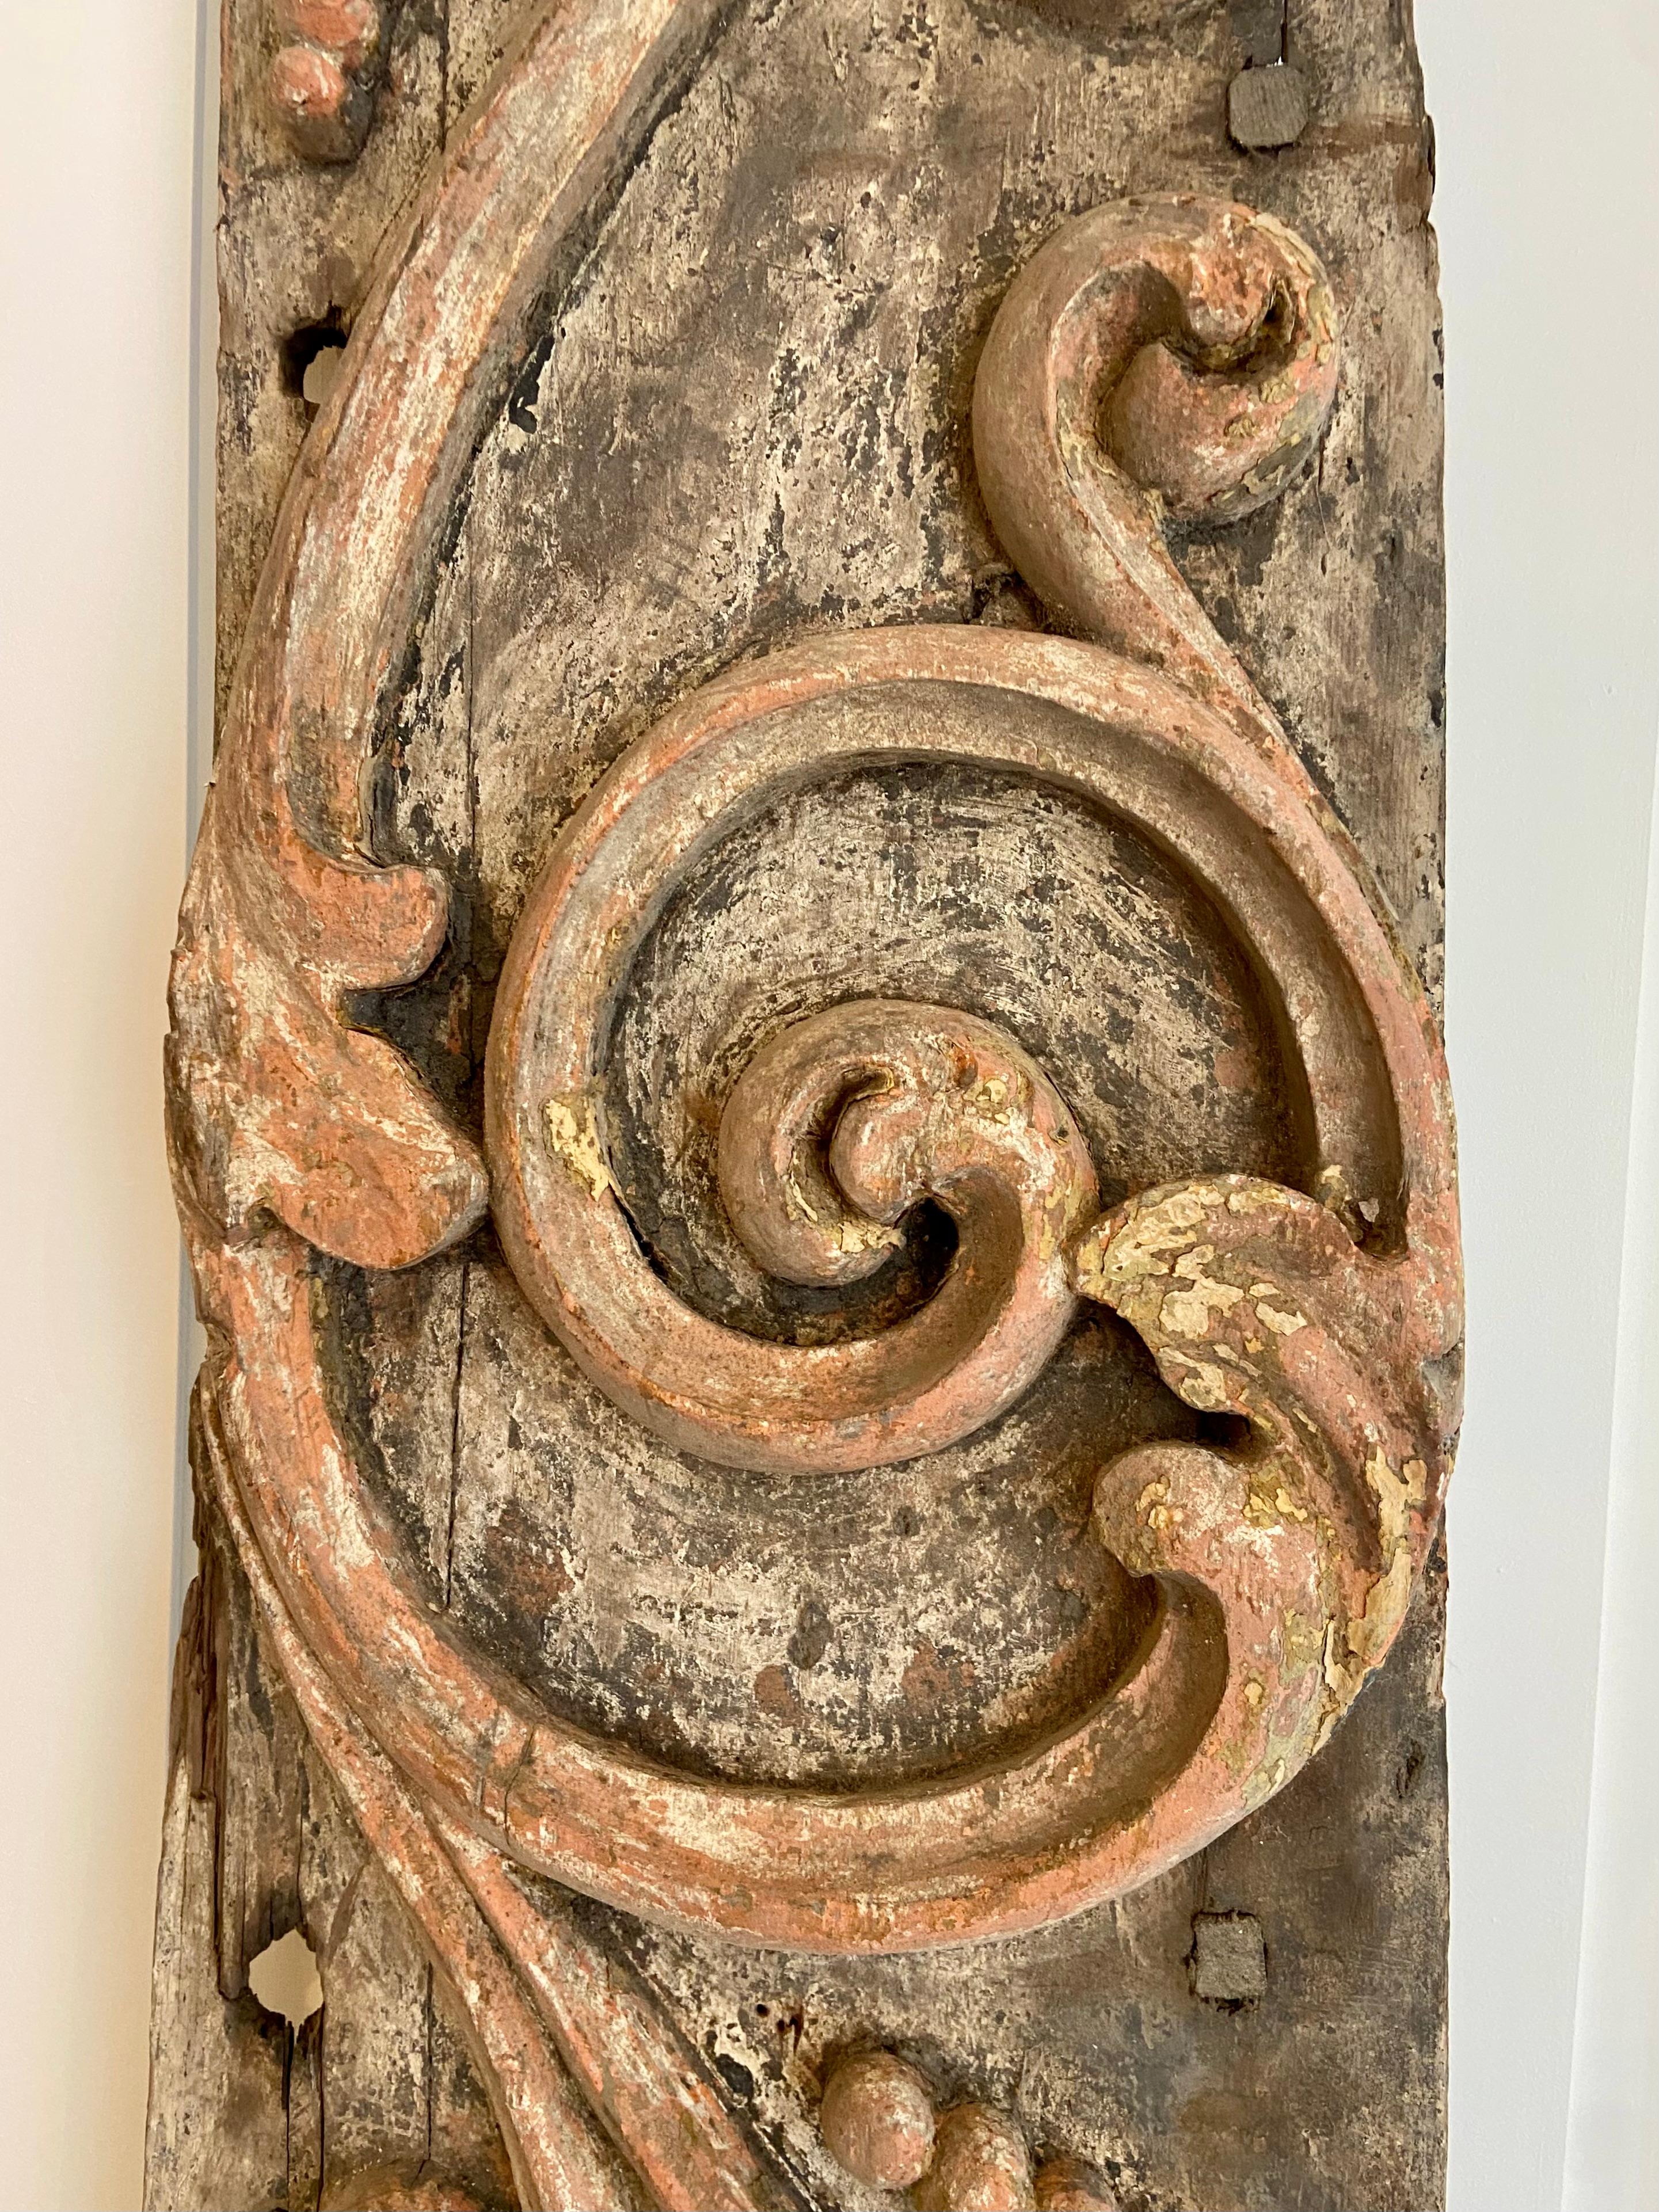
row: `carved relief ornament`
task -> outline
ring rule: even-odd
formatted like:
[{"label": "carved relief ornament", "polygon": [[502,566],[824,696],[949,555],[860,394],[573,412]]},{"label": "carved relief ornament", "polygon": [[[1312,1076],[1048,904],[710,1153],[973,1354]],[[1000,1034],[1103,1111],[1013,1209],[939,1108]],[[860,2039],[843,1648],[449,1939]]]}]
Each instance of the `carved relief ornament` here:
[{"label": "carved relief ornament", "polygon": [[[197,1399],[201,1456],[285,1675],[320,1752],[465,2008],[526,2206],[618,2203],[617,2158],[662,2207],[761,2206],[776,2195],[763,2163],[648,1993],[619,1978],[550,1881],[636,1915],[741,1942],[842,1953],[928,1948],[1031,1929],[1147,1882],[1259,1807],[1314,1756],[1391,1644],[1437,1521],[1455,1435],[1460,1281],[1450,1105],[1436,1024],[1352,847],[1164,549],[1163,517],[1224,524],[1274,498],[1316,448],[1337,386],[1339,334],[1325,276],[1297,236],[1238,204],[1176,198],[1109,204],[1063,226],[1008,290],[977,370],[971,429],[979,483],[1000,544],[1064,635],[974,624],[832,632],[740,665],[684,697],[617,761],[558,832],[514,938],[489,1034],[483,1146],[454,1125],[391,1045],[353,1025],[355,997],[418,978],[445,939],[445,883],[368,854],[362,793],[375,726],[432,566],[441,522],[529,325],[622,162],[696,58],[717,12],[709,0],[586,0],[540,10],[393,237],[290,487],[248,632],[182,918],[169,1052],[172,1158],[211,1351]],[[487,1212],[534,1312],[596,1385],[634,1420],[696,1458],[798,1481],[939,1451],[1016,1404],[1088,1301],[1120,1315],[1212,1439],[1133,1448],[1099,1471],[1095,1532],[1148,1593],[1147,1629],[1121,1673],[1054,1731],[901,1789],[769,1786],[679,1771],[560,1718],[426,1603],[404,1538],[333,1411],[312,1307],[313,1253],[374,1271],[410,1267],[471,1233]],[[672,888],[758,805],[844,763],[973,763],[1078,795],[1134,828],[1200,886],[1249,955],[1291,1069],[1304,1188],[1224,1172],[1146,1189],[1102,1213],[1094,1161],[1064,1096],[1009,1030],[950,1006],[854,999],[783,1024],[736,1080],[718,1128],[719,1188],[735,1233],[760,1269],[793,1282],[837,1286],[870,1274],[924,1196],[954,1223],[957,1254],[932,1297],[886,1330],[827,1345],[775,1344],[722,1325],[684,1302],[641,1249],[608,1145],[601,1073],[617,995]]]}]

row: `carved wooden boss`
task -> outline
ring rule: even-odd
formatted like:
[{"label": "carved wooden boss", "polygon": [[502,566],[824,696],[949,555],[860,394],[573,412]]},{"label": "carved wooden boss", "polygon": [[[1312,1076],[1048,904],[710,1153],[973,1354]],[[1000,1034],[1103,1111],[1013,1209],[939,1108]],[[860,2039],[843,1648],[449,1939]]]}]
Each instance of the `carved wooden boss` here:
[{"label": "carved wooden boss", "polygon": [[[524,2207],[873,2205],[1426,2204],[1439,2185],[1437,1806],[1397,1824],[1433,1736],[1431,1650],[1322,1800],[1288,1794],[1395,1644],[1435,1533],[1455,1426],[1460,1285],[1451,1115],[1435,1019],[1370,872],[1245,665],[1263,637],[1284,696],[1342,726],[1297,732],[1339,799],[1401,750],[1435,592],[1387,573],[1421,517],[1387,481],[1388,411],[1428,410],[1428,367],[1377,374],[1389,264],[1364,225],[1423,244],[1393,137],[1382,196],[1306,150],[1251,171],[1222,132],[1227,19],[1091,29],[1040,12],[575,0],[531,8],[345,306],[350,343],[291,476],[237,660],[176,958],[169,1055],[172,1157],[211,1350],[197,1400],[204,1540],[252,1604],[260,1668],[427,1951]],[[380,11],[291,3],[262,95],[336,179],[410,86]],[[289,1908],[323,1956],[319,2159],[280,2202],[480,2204],[508,2186],[386,2111],[379,2154],[331,2165],[330,2036],[348,1972],[302,1880]],[[1125,52],[1150,78],[1209,70],[1199,169],[1143,98],[1163,189],[1107,190],[1058,112],[1085,79],[1108,110]],[[188,2186],[170,2112],[198,2095],[168,2044],[159,2007],[152,2198]],[[1346,257],[1339,284],[1306,231],[1211,188],[1217,167],[1302,202]],[[1215,1873],[1214,1844],[1251,1815],[1278,1871]],[[1364,88],[1385,9],[1328,33]],[[1340,1865],[1376,1796],[1397,1819],[1370,1869]],[[1385,866],[1416,802],[1366,800]],[[1321,447],[1341,393],[1343,469]]]}]

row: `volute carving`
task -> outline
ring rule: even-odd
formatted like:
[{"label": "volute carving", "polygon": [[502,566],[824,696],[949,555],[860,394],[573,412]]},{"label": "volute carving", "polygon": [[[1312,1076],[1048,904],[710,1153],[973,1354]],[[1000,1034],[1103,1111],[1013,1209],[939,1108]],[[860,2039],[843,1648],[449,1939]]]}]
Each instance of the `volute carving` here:
[{"label": "volute carving", "polygon": [[[444,880],[375,859],[363,801],[372,750],[459,481],[520,349],[530,312],[567,279],[624,161],[695,70],[722,13],[709,0],[584,0],[538,9],[422,196],[390,237],[290,488],[249,629],[180,928],[168,1063],[174,1173],[212,1351],[197,1397],[201,1462],[307,1729],[465,2011],[525,2205],[732,2207],[781,2203],[785,2189],[643,1983],[605,1957],[567,1891],[674,1928],[823,1954],[896,1953],[1036,1929],[1151,1881],[1261,1806],[1316,1754],[1395,1639],[1437,1525],[1456,1427],[1460,1281],[1450,1103],[1433,1017],[1355,849],[1165,547],[1165,519],[1224,527],[1278,497],[1316,452],[1340,377],[1339,314],[1315,252],[1281,222],[1216,198],[1123,198],[1061,223],[1009,286],[976,369],[970,427],[978,484],[1002,549],[1056,626],[822,628],[687,689],[549,836],[495,994],[482,1135],[464,1130],[409,1060],[364,1025],[365,997],[418,979],[446,939]],[[318,1316],[320,1255],[364,1270],[409,1269],[477,1231],[486,1215],[539,1323],[627,1419],[697,1462],[796,1486],[941,1452],[1018,1407],[1085,1308],[1118,1316],[1203,1428],[1192,1441],[1148,1438],[1098,1468],[1092,1529],[1135,1589],[1139,1631],[1083,1708],[920,1778],[833,1789],[682,1768],[556,1711],[437,1608],[330,1382]],[[775,1026],[719,1102],[718,1194],[737,1243],[758,1275],[838,1294],[886,1266],[924,1204],[944,1223],[950,1258],[906,1312],[819,1342],[761,1336],[710,1316],[670,1279],[635,1219],[609,1115],[607,1060],[629,979],[663,912],[705,858],[779,799],[841,770],[970,767],[1126,823],[1210,904],[1240,948],[1281,1048],[1297,1186],[1227,1169],[1121,1193],[1054,1074],[1010,1027],[970,1007],[834,994]],[[917,2203],[978,2204],[984,2144],[869,2177],[917,2184]],[[1041,2165],[1047,2203],[1108,2202],[1060,2145]],[[1006,2200],[1033,2203],[1034,2168],[1016,2131]],[[975,2104],[949,2141],[1006,2126]]]}]

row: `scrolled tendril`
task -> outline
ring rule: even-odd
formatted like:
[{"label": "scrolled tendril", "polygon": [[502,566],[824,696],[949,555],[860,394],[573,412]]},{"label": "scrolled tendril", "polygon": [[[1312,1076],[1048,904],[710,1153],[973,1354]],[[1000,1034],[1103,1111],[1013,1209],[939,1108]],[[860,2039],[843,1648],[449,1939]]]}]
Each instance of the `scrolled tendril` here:
[{"label": "scrolled tendril", "polygon": [[1021,270],[998,312],[978,369],[972,410],[978,481],[998,536],[1023,576],[1068,628],[1172,673],[1243,728],[1282,743],[1278,723],[1195,601],[1162,541],[1162,518],[1212,525],[1236,520],[1279,495],[1313,455],[1335,398],[1338,369],[1337,321],[1329,280],[1307,244],[1275,219],[1233,203],[1183,197],[1112,201],[1069,222]]},{"label": "scrolled tendril", "polygon": [[[546,1950],[501,1860],[672,1923],[831,1952],[926,1947],[1036,1926],[1149,1881],[1262,1802],[1311,1753],[1398,1631],[1449,1469],[1460,1313],[1455,1180],[1444,1062],[1420,988],[1275,720],[1190,595],[1160,538],[1164,517],[1220,522],[1276,494],[1313,451],[1336,389],[1331,289],[1310,249],[1271,219],[1217,202],[1129,201],[1068,224],[1015,281],[986,347],[975,399],[975,452],[992,522],[1024,577],[1084,642],[965,624],[832,634],[743,665],[685,699],[615,763],[561,832],[514,936],[489,1039],[483,1157],[438,1114],[414,1069],[347,1026],[351,993],[417,974],[442,938],[441,886],[362,859],[360,775],[384,669],[489,386],[479,374],[582,204],[582,149],[613,174],[714,15],[712,0],[607,0],[539,14],[365,307],[278,539],[231,720],[175,975],[174,1159],[216,1349],[206,1402],[214,1481],[296,1694],[337,1771],[371,1762],[388,1864],[456,1869],[522,1973]],[[331,1410],[311,1304],[310,1246],[373,1267],[405,1265],[468,1231],[483,1203],[484,1158],[506,1256],[538,1314],[607,1393],[674,1443],[731,1464],[790,1469],[887,1465],[965,1435],[1026,1388],[1085,1296],[1134,1328],[1187,1404],[1249,1423],[1243,1444],[1149,1444],[1118,1456],[1096,1486],[1096,1531],[1156,1595],[1134,1661],[1052,1731],[924,1783],[834,1793],[684,1774],[562,1719],[428,1601],[395,1518]],[[957,1221],[957,1260],[932,1300],[877,1338],[801,1349],[726,1330],[678,1301],[640,1246],[614,1176],[601,1107],[614,1008],[674,879],[758,806],[838,764],[944,760],[1056,784],[1127,822],[1188,872],[1248,946],[1277,1024],[1316,1197],[1223,1175],[1144,1194],[1096,1222],[1094,1175],[1062,1099],[1015,1042],[975,1015],[893,1001],[829,1007],[765,1040],[726,1102],[719,1146],[723,1196],[739,1237],[763,1267],[833,1285],[879,1265],[908,1206],[930,1195]],[[516,1999],[481,1990],[456,1916],[430,1908],[433,1942],[513,2051]]]},{"label": "scrolled tendril", "polygon": [[[950,1009],[894,1001],[861,1000],[831,1007],[775,1035],[744,1071],[723,1112],[718,1148],[721,1192],[738,1236],[763,1267],[798,1284],[845,1285],[872,1273],[902,1240],[896,1224],[924,1197],[935,1200],[957,1224],[958,1247],[942,1285],[921,1310],[873,1337],[811,1348],[768,1343],[708,1321],[675,1296],[624,1233],[595,1104],[579,1105],[521,1060],[491,1126],[507,1176],[502,1231],[515,1266],[544,1316],[608,1392],[672,1443],[726,1463],[799,1472],[887,1464],[938,1449],[976,1429],[1023,1393],[1052,1354],[1075,1309],[1066,1252],[1097,1207],[1095,1171],[1070,1111],[1035,1061],[994,1025]],[[599,1243],[605,1261],[573,1274],[569,1260]]]}]

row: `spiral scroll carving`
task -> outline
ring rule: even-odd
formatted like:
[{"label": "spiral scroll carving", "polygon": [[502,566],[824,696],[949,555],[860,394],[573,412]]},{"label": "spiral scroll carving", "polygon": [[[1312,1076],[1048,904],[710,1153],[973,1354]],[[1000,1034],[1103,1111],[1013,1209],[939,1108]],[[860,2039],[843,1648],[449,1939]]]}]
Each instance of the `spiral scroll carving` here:
[{"label": "spiral scroll carving", "polygon": [[[694,65],[714,0],[586,0],[540,11],[387,254],[290,496],[261,592],[185,911],[174,977],[170,1127],[178,1190],[214,1351],[198,1403],[200,1458],[306,1723],[441,1965],[466,1993],[526,2204],[622,2202],[591,2108],[662,2204],[758,2206],[766,2177],[647,1993],[614,1978],[577,1922],[518,1881],[526,1869],[637,1913],[755,1942],[854,1953],[950,1943],[1037,1925],[1146,1882],[1261,1804],[1312,1754],[1389,1647],[1434,1528],[1455,1434],[1459,1265],[1449,1097],[1434,1023],[1360,869],[1249,679],[1197,607],[1161,540],[1164,514],[1224,520],[1278,493],[1314,448],[1335,386],[1330,287],[1304,243],[1247,209],[1193,200],[1122,203],[1066,225],[1015,282],[987,344],[974,402],[974,450],[1002,544],[1073,637],[943,625],[816,637],[703,685],[624,753],[560,831],[513,939],[490,1036],[483,1151],[447,1119],[406,1060],[348,1022],[352,993],[418,975],[443,939],[443,885],[364,859],[360,790],[370,732],[491,384],[593,195]],[[331,1408],[311,1299],[314,1249],[368,1268],[410,1266],[471,1231],[487,1200],[533,1308],[604,1391],[679,1449],[736,1467],[798,1474],[891,1464],[963,1437],[1015,1402],[1088,1302],[1133,1328],[1187,1405],[1243,1420],[1242,1443],[1143,1444],[1100,1470],[1094,1528],[1145,1588],[1147,1628],[1122,1674],[1042,1735],[919,1784],[833,1793],[678,1773],[552,1713],[427,1601],[404,1534]],[[1095,1164],[1052,1075],[996,1023],[950,1007],[861,997],[780,1023],[720,1102],[719,1187],[736,1234],[763,1268],[793,1281],[846,1285],[879,1265],[923,1197],[954,1220],[956,1256],[927,1303],[874,1336],[810,1347],[760,1341],[693,1310],[654,1267],[631,1223],[605,1126],[604,1060],[629,968],[677,880],[770,799],[839,766],[951,763],[1052,785],[1127,823],[1193,881],[1246,950],[1277,1031],[1309,1188],[1222,1174],[1146,1191],[1101,1217]]]},{"label": "spiral scroll carving", "polygon": [[1195,601],[1162,540],[1162,518],[1212,524],[1235,520],[1279,495],[1315,453],[1336,393],[1339,345],[1329,281],[1306,243],[1272,217],[1234,204],[1182,197],[1109,203],[1068,224],[1020,271],[995,320],[975,380],[972,420],[979,481],[999,535],[1023,574],[1067,627],[1170,672],[1243,727],[1282,741],[1284,733]]},{"label": "spiral scroll carving", "polygon": [[[587,963],[580,888],[588,872],[576,860],[555,867],[507,973],[489,1064],[489,1142],[500,1181],[496,1217],[513,1264],[545,1321],[617,1401],[677,1445],[729,1464],[803,1472],[882,1465],[940,1449],[975,1429],[1019,1396],[1052,1354],[1074,1310],[1067,1253],[1097,1208],[1095,1172],[1072,1115],[1041,1069],[994,1026],[947,1009],[865,1000],[839,1006],[784,1030],[750,1064],[726,1106],[720,1133],[720,1186],[737,1233],[762,1266],[795,1283],[844,1284],[872,1273],[900,1239],[895,1224],[923,1196],[934,1197],[957,1221],[959,1246],[945,1285],[921,1311],[874,1337],[814,1348],[773,1345],[711,1322],[674,1296],[636,1245],[609,1172],[596,1098],[580,1071],[612,978]],[[619,944],[610,898],[603,945]]]}]

